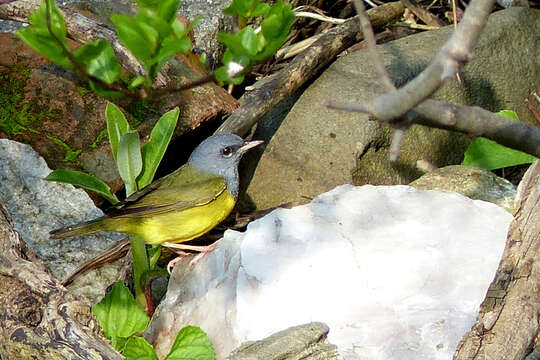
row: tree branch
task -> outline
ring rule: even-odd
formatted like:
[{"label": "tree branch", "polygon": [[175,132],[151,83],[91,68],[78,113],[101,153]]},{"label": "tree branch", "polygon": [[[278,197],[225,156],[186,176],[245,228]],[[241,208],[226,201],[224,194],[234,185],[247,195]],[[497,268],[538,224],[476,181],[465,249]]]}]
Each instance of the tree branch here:
[{"label": "tree branch", "polygon": [[455,32],[439,52],[431,64],[421,73],[403,87],[393,92],[383,94],[368,102],[363,105],[371,115],[382,121],[388,122],[395,121],[431,95],[442,85],[443,81],[454,77],[464,63],[470,59],[470,55],[487,20],[493,5],[494,0],[472,0],[468,6],[460,23]]},{"label": "tree branch", "polygon": [[47,272],[44,264],[28,251],[24,251],[24,246],[18,235],[13,229],[7,210],[0,203],[0,318],[2,322],[0,329],[0,355],[5,359],[34,358],[88,360],[106,359],[111,360],[124,358],[97,334],[98,325],[90,310],[89,302],[70,293],[54,278]]}]

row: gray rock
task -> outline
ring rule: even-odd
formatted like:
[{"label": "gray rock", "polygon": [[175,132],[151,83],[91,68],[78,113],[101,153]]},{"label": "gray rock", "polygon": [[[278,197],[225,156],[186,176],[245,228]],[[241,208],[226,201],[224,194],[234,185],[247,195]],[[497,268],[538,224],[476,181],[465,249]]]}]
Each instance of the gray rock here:
[{"label": "gray rock", "polygon": [[444,167],[430,172],[409,184],[418,189],[456,192],[475,200],[482,200],[490,202],[500,206],[512,214],[514,210],[514,199],[516,195],[516,190],[513,184],[506,180],[497,176],[488,170],[479,168],[457,165]]},{"label": "gray rock", "polygon": [[[369,121],[366,115],[328,109],[326,105],[330,100],[355,102],[372,98],[383,90],[367,51],[360,50],[338,59],[305,91],[269,142],[247,190],[247,196],[260,210],[287,202],[303,202],[340,184],[402,184],[411,182],[423,174],[414,166],[417,160],[424,159],[439,167],[460,163],[464,152],[470,141],[466,135],[416,126],[407,132],[402,144],[399,164],[394,167],[389,164],[387,154],[390,132],[389,128],[374,121]],[[523,103],[531,90],[537,88],[540,69],[540,49],[534,41],[540,32],[540,18],[538,9],[512,8],[492,14],[473,53],[474,58],[461,73],[462,85],[450,80],[436,93],[435,98],[454,103],[480,106],[489,110],[514,109],[522,121],[533,122],[532,116]],[[421,71],[449,37],[453,29],[447,28],[418,34],[378,46],[387,70],[398,85],[402,85]]]},{"label": "gray rock", "polygon": [[[64,279],[82,264],[117,242],[119,234],[99,234],[59,241],[50,239],[49,232],[53,229],[100,216],[102,213],[84,191],[67,184],[56,183],[43,180],[51,171],[43,159],[30,146],[5,139],[0,139],[0,200],[7,208],[14,222],[14,228],[21,236],[26,245],[45,262],[53,275],[59,279]],[[123,259],[88,272],[76,280],[70,287],[73,292],[87,296],[94,303],[100,299],[109,285],[124,278],[125,270]]]},{"label": "gray rock", "polygon": [[234,20],[232,16],[223,14],[222,10],[230,4],[232,0],[207,0],[203,1],[197,0],[182,0],[180,6],[179,14],[187,18],[191,21],[200,16],[200,20],[193,30],[194,40],[194,47],[202,50],[208,55],[209,60],[219,62],[224,49],[217,37],[219,32],[232,32]]},{"label": "gray rock", "polygon": [[328,343],[327,340],[329,329],[326,324],[318,322],[314,322],[308,324],[295,326],[279,332],[259,341],[250,342],[243,344],[232,352],[227,358],[229,360],[293,360],[299,359],[314,360],[337,359],[339,358],[336,346]]}]

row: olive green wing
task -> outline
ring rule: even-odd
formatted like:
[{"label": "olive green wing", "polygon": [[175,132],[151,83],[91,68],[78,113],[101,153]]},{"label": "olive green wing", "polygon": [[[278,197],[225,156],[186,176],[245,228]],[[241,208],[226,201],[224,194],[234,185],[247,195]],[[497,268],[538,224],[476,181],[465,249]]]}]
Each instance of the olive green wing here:
[{"label": "olive green wing", "polygon": [[204,205],[210,202],[227,190],[227,185],[225,179],[219,176],[199,171],[189,166],[185,166],[165,177],[160,179],[128,197],[123,203],[123,207],[115,210],[108,215],[113,218],[122,217],[132,217],[148,216],[173,211],[181,211],[191,207]]}]

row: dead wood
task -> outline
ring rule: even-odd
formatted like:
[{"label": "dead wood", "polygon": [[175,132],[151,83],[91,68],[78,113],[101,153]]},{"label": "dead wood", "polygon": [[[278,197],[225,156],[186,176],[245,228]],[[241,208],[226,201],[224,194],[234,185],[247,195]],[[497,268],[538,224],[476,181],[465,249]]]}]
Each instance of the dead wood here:
[{"label": "dead wood", "polygon": [[19,236],[13,229],[7,210],[0,203],[0,357],[5,360],[16,359],[70,359],[74,360],[123,359],[98,333],[99,326],[90,311],[90,302],[69,293],[59,282],[48,273],[43,263],[26,250]]},{"label": "dead wood", "polygon": [[517,199],[519,203],[509,230],[505,249],[494,280],[489,287],[486,297],[481,306],[477,321],[470,332],[463,337],[454,356],[454,360],[491,359],[523,359],[539,345],[540,293],[540,227],[540,163],[538,159],[528,170],[519,186]]}]

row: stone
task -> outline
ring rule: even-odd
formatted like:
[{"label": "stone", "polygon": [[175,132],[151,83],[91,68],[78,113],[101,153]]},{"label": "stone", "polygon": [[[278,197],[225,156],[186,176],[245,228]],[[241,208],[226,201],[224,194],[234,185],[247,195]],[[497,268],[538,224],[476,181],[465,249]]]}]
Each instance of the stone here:
[{"label": "stone", "polygon": [[[30,146],[5,139],[0,139],[0,153],[2,157],[0,163],[0,201],[8,210],[14,222],[14,228],[20,235],[25,244],[43,260],[54,277],[63,280],[82,264],[112,246],[122,237],[118,234],[104,233],[62,240],[51,240],[48,233],[54,229],[101,216],[102,212],[96,207],[86,192],[71,185],[45,181],[44,179],[51,171],[43,159]],[[113,283],[126,277],[127,263],[123,258],[93,270],[88,271],[68,287],[73,293],[86,296],[95,304],[104,296],[106,288]]]},{"label": "stone", "polygon": [[167,354],[179,330],[186,325],[200,326],[210,337],[218,358],[226,358],[230,351],[246,341],[257,341],[289,327],[312,322],[323,322],[329,326],[328,342],[337,345],[340,355],[347,359],[450,359],[460,338],[474,323],[478,310],[500,261],[512,216],[500,207],[480,200],[473,200],[456,193],[419,190],[409,186],[361,186],[343,185],[316,198],[309,204],[288,209],[278,209],[249,224],[246,232],[227,231],[213,252],[208,254],[195,266],[189,265],[190,259],[185,257],[174,267],[166,297],[158,307],[145,336],[153,344],[159,356]]},{"label": "stone", "polygon": [[516,189],[513,184],[506,180],[485,169],[458,165],[452,165],[431,171],[409,184],[417,189],[446,191],[459,193],[473,199],[482,200],[490,202],[500,206],[512,214],[514,211],[514,201],[516,194]]}]

